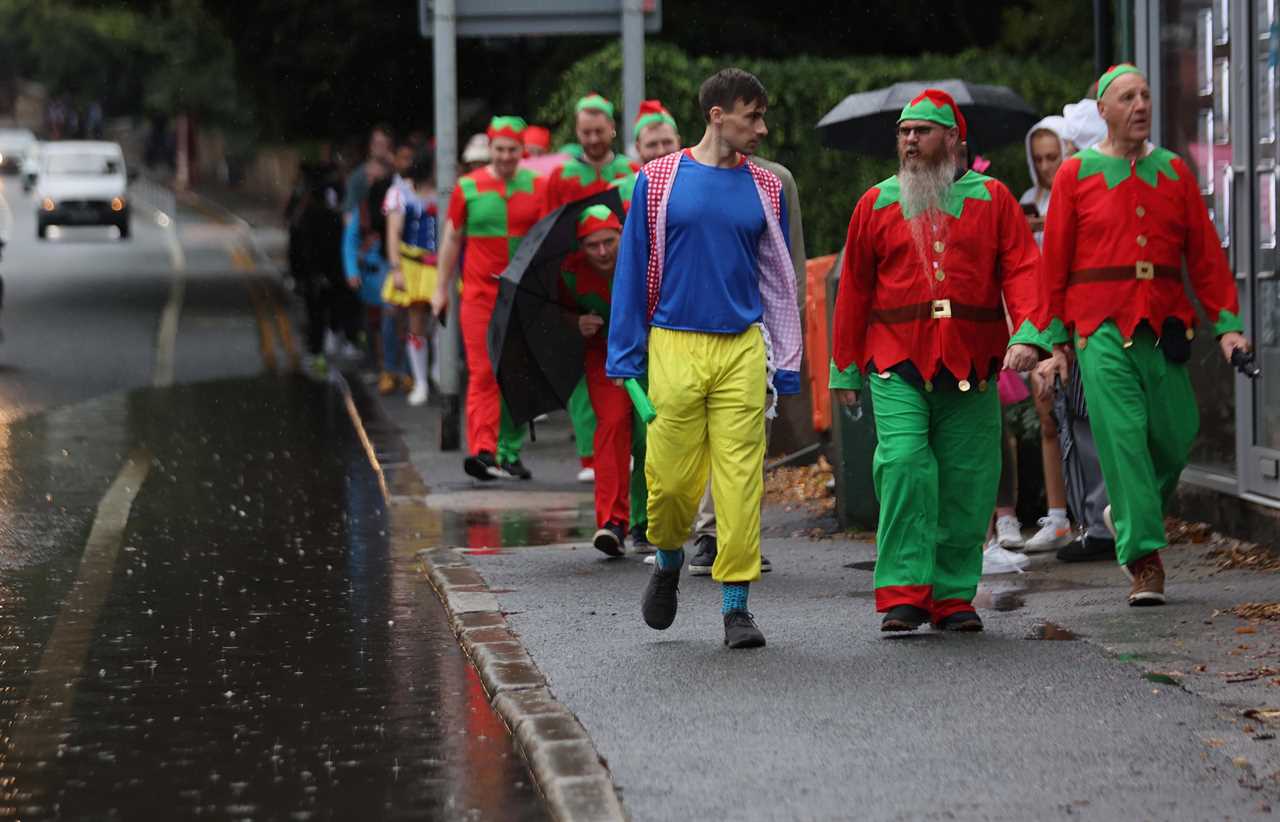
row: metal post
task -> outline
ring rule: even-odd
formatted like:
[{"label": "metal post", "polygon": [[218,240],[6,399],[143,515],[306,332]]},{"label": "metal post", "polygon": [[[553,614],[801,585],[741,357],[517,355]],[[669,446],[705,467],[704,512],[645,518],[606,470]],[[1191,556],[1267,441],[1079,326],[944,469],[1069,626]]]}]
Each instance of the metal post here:
[{"label": "metal post", "polygon": [[[456,183],[458,150],[457,125],[456,36],[456,0],[434,0],[433,29],[434,89],[436,152],[436,181],[439,197],[440,233],[443,234],[443,215],[447,215],[449,198]],[[444,452],[460,449],[461,340],[456,297],[446,325],[437,336],[440,389],[443,395],[444,409],[441,419],[440,447]]]},{"label": "metal post", "polygon": [[[620,117],[624,135],[631,133],[626,125],[632,122],[644,98],[645,88],[644,42],[645,38],[643,9],[645,0],[622,0],[622,42],[623,64],[622,86],[623,92],[623,110]],[[635,151],[631,141],[624,136],[623,142],[629,153]]]}]

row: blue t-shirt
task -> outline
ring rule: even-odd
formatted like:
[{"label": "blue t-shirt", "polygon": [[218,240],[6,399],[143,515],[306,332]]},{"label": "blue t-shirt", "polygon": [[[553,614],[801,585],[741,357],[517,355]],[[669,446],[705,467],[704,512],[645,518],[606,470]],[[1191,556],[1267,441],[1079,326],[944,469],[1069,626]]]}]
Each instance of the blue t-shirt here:
[{"label": "blue t-shirt", "polygon": [[[686,151],[682,156],[668,201],[663,279],[652,325],[666,329],[738,335],[762,319],[758,249],[768,227],[754,179],[744,163],[730,169],[698,164]],[[639,172],[624,229],[614,277],[606,370],[609,377],[641,377],[647,368],[647,266],[649,251],[647,223],[647,176]],[[783,236],[789,237],[786,207],[783,200],[780,225]]]}]

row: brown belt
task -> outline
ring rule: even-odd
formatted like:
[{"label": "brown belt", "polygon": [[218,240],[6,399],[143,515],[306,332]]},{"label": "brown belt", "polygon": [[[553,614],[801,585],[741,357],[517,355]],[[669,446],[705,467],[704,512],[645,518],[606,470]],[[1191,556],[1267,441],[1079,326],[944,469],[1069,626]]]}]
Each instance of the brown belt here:
[{"label": "brown belt", "polygon": [[942,299],[893,308],[871,310],[870,321],[885,324],[905,323],[931,319],[945,319],[952,318],[978,322],[1003,322],[1005,318],[1003,309],[999,307],[982,306],[960,303],[946,299]]},{"label": "brown belt", "polygon": [[1130,266],[1114,266],[1077,270],[1070,273],[1069,280],[1070,285],[1113,281],[1165,279],[1181,281],[1181,268],[1177,266],[1160,265],[1145,261],[1139,261]]}]

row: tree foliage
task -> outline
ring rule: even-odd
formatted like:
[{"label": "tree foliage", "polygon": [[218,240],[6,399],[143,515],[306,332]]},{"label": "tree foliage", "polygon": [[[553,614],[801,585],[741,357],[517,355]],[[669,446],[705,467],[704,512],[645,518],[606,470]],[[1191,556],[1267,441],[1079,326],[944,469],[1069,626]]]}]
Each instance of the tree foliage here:
[{"label": "tree foliage", "polygon": [[[968,51],[955,55],[861,56],[838,59],[801,56],[780,59],[692,57],[673,45],[653,43],[646,50],[646,96],[660,98],[678,120],[685,145],[698,141],[703,129],[696,93],[703,78],[724,66],[735,65],[757,74],[771,92],[767,120],[770,132],[761,153],[786,165],[793,173],[800,188],[807,247],[811,257],[835,251],[842,245],[852,207],[864,189],[894,172],[894,161],[856,156],[821,146],[815,126],[820,117],[847,95],[905,80],[956,78],[1011,86],[1038,111],[1057,114],[1065,103],[1081,99],[1092,77],[1088,60],[1066,63],[1035,57],[1015,57],[989,51]],[[537,119],[553,126],[558,140],[572,140],[571,103],[586,91],[597,90],[614,100],[620,99],[621,53],[616,43],[587,56],[566,71],[556,90],[536,112]],[[1014,145],[992,152],[979,148],[994,163],[991,171],[1018,193],[1030,183],[1022,145]],[[630,139],[629,117],[621,126],[622,139]]]}]

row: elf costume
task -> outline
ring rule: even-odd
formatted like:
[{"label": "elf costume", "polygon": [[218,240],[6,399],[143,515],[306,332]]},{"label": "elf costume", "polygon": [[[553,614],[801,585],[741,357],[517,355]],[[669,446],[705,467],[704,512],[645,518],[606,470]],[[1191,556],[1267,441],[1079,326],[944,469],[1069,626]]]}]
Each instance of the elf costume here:
[{"label": "elf costume", "polygon": [[[597,168],[581,156],[572,158],[563,165],[553,171],[547,179],[544,213],[548,213],[558,207],[608,189],[613,181],[633,176],[639,166],[624,156],[614,154],[604,166]],[[594,466],[594,441],[597,422],[594,415],[588,389],[584,381],[578,385],[569,400],[567,407],[570,416],[579,458],[584,468]],[[613,119],[614,109],[613,104],[599,94],[590,94],[579,99],[575,105],[575,117],[581,111],[597,111]]]},{"label": "elf costume", "polygon": [[[469,375],[466,403],[468,444],[471,454],[494,453],[500,465],[519,461],[525,428],[514,426],[505,410],[487,349],[487,330],[498,294],[498,278],[528,230],[540,218],[545,179],[522,167],[509,182],[495,176],[487,166],[461,177],[451,196],[447,218],[466,240],[463,261],[461,305],[459,315]],[[519,117],[494,117],[487,132],[491,140],[502,136],[520,141],[525,124]]]},{"label": "elf costume", "polygon": [[[586,340],[584,355],[585,379],[596,422],[593,442],[595,457],[595,507],[597,528],[616,523],[625,532],[629,518],[629,482],[633,407],[626,391],[612,383],[605,374],[607,326]],[[567,256],[562,266],[562,284],[566,302],[576,306],[578,314],[594,314],[609,322],[613,272],[602,274],[594,269],[583,252],[577,251]],[[612,230],[620,233],[622,226],[614,212],[607,206],[598,204],[585,209],[579,218],[577,235],[580,240],[598,231]]]},{"label": "elf costume", "polygon": [[[1135,162],[1090,148],[1065,161],[1055,177],[1053,206],[1046,221],[1042,268],[1054,320],[1049,336],[1055,344],[1074,343],[1104,478],[1109,492],[1118,563],[1127,566],[1165,547],[1164,507],[1177,485],[1198,428],[1198,408],[1185,365],[1197,318],[1182,282],[1183,264],[1216,336],[1242,330],[1236,286],[1217,232],[1209,217],[1194,175],[1182,159],[1166,149],[1148,145],[1147,154]],[[1113,79],[1139,69],[1124,63],[1109,70],[1099,81],[1099,100]]]},{"label": "elf costume", "polygon": [[[1008,346],[1017,342],[1048,346],[1041,338],[1043,293],[1036,271],[1038,251],[1016,199],[1002,183],[970,170],[954,182],[939,213],[905,214],[897,175],[875,185],[860,198],[851,217],[834,318],[831,387],[861,390],[870,382],[878,441],[872,472],[880,509],[875,577],[877,611],[905,605],[923,609],[936,625],[951,615],[970,613],[982,565],[982,545],[995,502],[1000,465],[1000,407],[995,382]],[[905,106],[898,121],[927,121],[966,133],[962,114],[948,94],[930,89]],[[1010,339],[1005,308],[1018,332]]]}]

